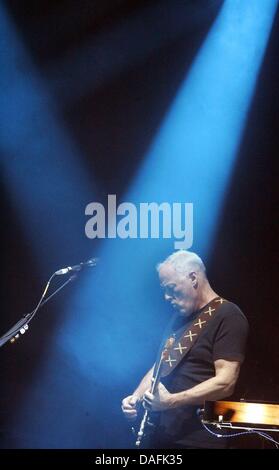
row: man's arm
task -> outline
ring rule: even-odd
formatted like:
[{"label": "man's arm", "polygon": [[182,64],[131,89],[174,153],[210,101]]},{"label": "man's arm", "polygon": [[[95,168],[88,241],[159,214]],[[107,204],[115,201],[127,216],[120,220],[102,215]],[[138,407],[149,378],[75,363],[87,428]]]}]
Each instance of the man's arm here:
[{"label": "man's arm", "polygon": [[151,388],[151,382],[153,374],[154,368],[154,364],[153,367],[149,370],[140,383],[136,389],[133,393],[133,396],[136,396],[138,400],[142,399],[143,396],[145,392]]},{"label": "man's arm", "polygon": [[133,420],[137,417],[137,406],[138,402],[142,399],[145,392],[151,389],[151,381],[153,375],[154,365],[147,373],[142,380],[139,385],[133,393],[133,394],[123,399],[122,404],[122,410],[126,418]]},{"label": "man's arm", "polygon": [[217,400],[225,398],[229,396],[233,393],[236,382],[239,375],[240,367],[240,361],[230,361],[219,359],[214,362],[215,370],[215,376],[197,385],[190,389],[177,393],[170,394],[162,384],[159,385],[157,392],[153,395],[149,392],[144,393],[144,401],[155,411],[174,408],[186,405],[200,405],[206,400]]}]

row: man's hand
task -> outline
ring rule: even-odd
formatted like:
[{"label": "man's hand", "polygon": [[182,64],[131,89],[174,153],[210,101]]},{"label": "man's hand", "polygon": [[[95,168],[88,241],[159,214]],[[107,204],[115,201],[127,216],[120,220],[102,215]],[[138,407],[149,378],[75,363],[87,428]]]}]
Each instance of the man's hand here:
[{"label": "man's hand", "polygon": [[143,404],[144,408],[150,410],[155,411],[159,411],[168,409],[173,408],[174,404],[174,395],[168,392],[168,391],[161,382],[160,382],[154,395],[152,394],[148,391],[146,391],[143,397]]},{"label": "man's hand", "polygon": [[136,395],[131,395],[123,399],[122,404],[122,410],[126,418],[130,421],[134,421],[137,417],[137,406],[140,400],[139,399]]}]

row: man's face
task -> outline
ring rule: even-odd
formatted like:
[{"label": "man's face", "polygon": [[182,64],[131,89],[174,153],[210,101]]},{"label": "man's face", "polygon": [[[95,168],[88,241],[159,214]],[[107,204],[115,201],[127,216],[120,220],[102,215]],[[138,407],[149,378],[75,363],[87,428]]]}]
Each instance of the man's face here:
[{"label": "man's face", "polygon": [[161,266],[159,273],[160,283],[165,292],[164,297],[180,314],[184,316],[188,316],[192,314],[196,309],[197,297],[197,292],[193,284],[193,275],[192,277],[187,274],[181,274],[176,271],[171,265],[167,264]]}]

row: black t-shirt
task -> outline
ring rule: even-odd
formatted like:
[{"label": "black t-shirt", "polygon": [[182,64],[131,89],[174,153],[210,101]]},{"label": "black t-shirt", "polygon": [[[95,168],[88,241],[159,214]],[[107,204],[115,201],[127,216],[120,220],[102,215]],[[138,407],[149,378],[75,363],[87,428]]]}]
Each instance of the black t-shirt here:
[{"label": "black t-shirt", "polygon": [[[218,309],[215,315],[201,333],[189,352],[177,366],[171,374],[161,380],[170,393],[177,393],[188,389],[215,376],[214,361],[220,359],[243,362],[244,358],[246,341],[249,327],[246,317],[236,305],[230,302],[224,302]],[[198,416],[199,406],[185,406],[159,412],[159,424],[157,436],[171,444],[173,448],[183,446],[209,448],[221,448],[226,446],[226,439],[221,439],[213,436],[204,429]],[[175,323],[176,338],[185,330],[189,322]],[[191,321],[201,314],[201,309],[192,316]]]}]

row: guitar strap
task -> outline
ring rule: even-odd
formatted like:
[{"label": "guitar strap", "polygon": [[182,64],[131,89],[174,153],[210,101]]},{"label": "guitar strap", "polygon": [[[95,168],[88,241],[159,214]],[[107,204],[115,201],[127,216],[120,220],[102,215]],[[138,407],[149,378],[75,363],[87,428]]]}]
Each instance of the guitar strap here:
[{"label": "guitar strap", "polygon": [[208,325],[217,313],[218,309],[223,303],[227,302],[226,300],[220,297],[216,297],[208,304],[204,307],[200,313],[191,324],[187,326],[186,330],[182,333],[178,339],[175,339],[172,335],[166,343],[171,344],[171,346],[164,350],[162,356],[162,361],[160,373],[160,377],[165,377],[171,373],[178,365],[181,361],[189,352],[199,337],[201,333]]}]

